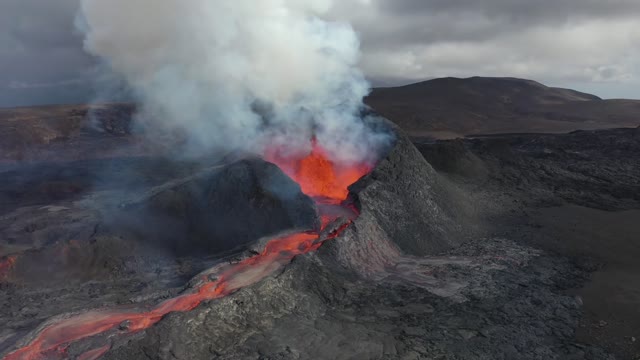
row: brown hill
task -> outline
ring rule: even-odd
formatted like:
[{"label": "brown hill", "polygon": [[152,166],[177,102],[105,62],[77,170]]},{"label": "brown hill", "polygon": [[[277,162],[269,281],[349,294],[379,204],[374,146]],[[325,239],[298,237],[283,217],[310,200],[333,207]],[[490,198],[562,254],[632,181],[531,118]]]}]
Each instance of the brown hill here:
[{"label": "brown hill", "polygon": [[447,138],[477,134],[538,132],[551,133],[569,132],[580,129],[584,130],[621,127],[637,127],[640,123],[640,100],[603,100],[596,96],[567,89],[548,87],[535,81],[512,78],[497,78],[473,77],[468,79],[450,78],[442,78],[399,87],[374,89],[366,101],[375,111],[395,122],[414,136],[432,136],[438,138]]},{"label": "brown hill", "polygon": [[2,161],[60,159],[70,156],[72,159],[98,156],[98,154],[112,148],[116,148],[130,141],[128,137],[131,117],[135,107],[130,104],[105,104],[103,105],[58,105],[10,108],[0,108],[0,164]]},{"label": "brown hill", "polygon": [[[478,134],[521,133],[531,132],[554,133],[620,127],[637,127],[640,123],[640,100],[603,100],[595,96],[571,90],[548,87],[534,81],[511,78],[489,78],[476,77],[467,79],[443,78],[400,87],[375,89],[365,101],[377,112],[393,121],[414,137],[448,138]],[[129,145],[138,145],[136,136],[129,136],[132,116],[136,106],[132,104],[105,104],[101,105],[67,105],[9,108],[0,108],[0,163],[22,160],[73,160],[109,156],[119,153],[127,154],[131,152]]]}]

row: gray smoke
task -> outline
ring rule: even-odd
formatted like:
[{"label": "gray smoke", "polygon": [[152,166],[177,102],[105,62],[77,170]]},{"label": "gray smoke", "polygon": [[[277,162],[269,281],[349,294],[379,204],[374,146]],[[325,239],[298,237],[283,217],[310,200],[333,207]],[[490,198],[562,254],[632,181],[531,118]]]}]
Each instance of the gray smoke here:
[{"label": "gray smoke", "polygon": [[358,38],[349,24],[328,21],[323,18],[334,6],[331,0],[83,0],[79,20],[86,35],[85,46],[87,51],[104,59],[113,71],[124,77],[143,104],[143,114],[151,126],[165,133],[175,132],[185,135],[193,149],[200,152],[216,149],[248,151],[261,154],[267,146],[283,145],[288,151],[307,151],[313,134],[336,161],[353,162],[368,160],[387,139],[384,135],[373,133],[360,119],[363,98],[370,88],[357,66],[360,54]]}]

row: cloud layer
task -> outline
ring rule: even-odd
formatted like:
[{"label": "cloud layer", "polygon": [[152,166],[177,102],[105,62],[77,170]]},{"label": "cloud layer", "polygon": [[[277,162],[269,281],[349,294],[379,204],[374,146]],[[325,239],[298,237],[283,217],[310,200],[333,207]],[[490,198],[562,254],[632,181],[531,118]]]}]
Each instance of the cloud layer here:
[{"label": "cloud layer", "polygon": [[[640,97],[640,3],[636,0],[541,0],[537,1],[519,0],[347,0],[336,2],[330,12],[333,19],[351,23],[359,34],[362,44],[361,66],[366,76],[376,84],[394,84],[443,76],[513,76],[536,79],[553,85],[573,87],[607,97]],[[73,22],[80,0],[5,0],[0,3],[0,67],[4,70],[0,76],[0,106],[23,101],[46,101],[48,95],[52,102],[81,97],[81,82],[92,77],[95,59],[83,52],[80,36],[74,31]],[[60,91],[47,91],[54,87]]]},{"label": "cloud layer", "polygon": [[[370,0],[367,6],[348,5],[348,12],[337,8],[334,16],[350,20],[361,35],[364,53],[362,66],[367,76],[379,82],[395,83],[444,76],[510,76],[531,78],[553,84],[597,89],[598,85],[610,82],[632,85],[639,84],[637,76],[640,69],[640,2],[633,0],[600,1],[596,0],[542,0],[538,1],[516,0]],[[640,91],[627,95],[640,96]]]}]

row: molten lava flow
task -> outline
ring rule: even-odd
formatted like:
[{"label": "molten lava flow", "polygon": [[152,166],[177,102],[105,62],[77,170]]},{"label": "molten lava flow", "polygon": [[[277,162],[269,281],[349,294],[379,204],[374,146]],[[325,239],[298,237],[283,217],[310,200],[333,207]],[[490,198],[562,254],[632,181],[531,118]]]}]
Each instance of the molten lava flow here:
[{"label": "molten lava flow", "polygon": [[108,345],[106,345],[101,347],[87,352],[77,357],[77,360],[97,360],[109,351],[111,347]]},{"label": "molten lava flow", "polygon": [[62,356],[67,345],[75,341],[97,335],[119,327],[124,327],[126,332],[134,332],[146,329],[159,321],[167,314],[171,312],[183,312],[192,310],[204,301],[220,298],[259,281],[271,274],[290,261],[295,256],[316,250],[321,244],[317,243],[319,234],[296,233],[276,239],[268,243],[263,252],[236,264],[227,265],[219,270],[220,274],[218,278],[212,281],[204,276],[202,284],[192,293],[185,294],[161,303],[149,311],[140,312],[117,310],[108,310],[88,312],[53,324],[47,327],[28,345],[8,355],[5,359],[48,359]]},{"label": "molten lava flow", "polygon": [[349,193],[348,187],[354,183],[371,170],[371,165],[363,164],[348,166],[340,166],[331,161],[327,156],[326,151],[319,146],[315,140],[313,140],[311,153],[305,157],[300,159],[292,159],[281,155],[276,148],[267,152],[266,160],[278,165],[285,173],[300,185],[303,193],[313,198],[322,198],[334,200],[339,203],[347,199]]},{"label": "molten lava flow", "polygon": [[[351,219],[356,216],[355,209],[347,205],[341,206],[341,214],[332,208],[348,198],[348,187],[369,171],[370,167],[362,165],[349,168],[339,167],[327,159],[323,150],[314,143],[313,150],[307,157],[287,162],[282,158],[268,158],[279,166],[300,184],[304,193],[316,199],[322,221],[322,228],[320,232],[300,232],[276,238],[269,242],[261,253],[237,263],[222,266],[202,277],[201,282],[193,291],[165,301],[147,311],[119,310],[97,310],[61,320],[46,327],[27,345],[7,355],[5,360],[66,358],[65,351],[71,343],[108,332],[121,333],[131,333],[143,330],[153,325],[170,312],[184,312],[192,310],[204,301],[224,297],[242,288],[254,284],[272,274],[297,256],[317,250],[321,246],[323,241],[337,237],[349,224],[344,225],[321,238],[320,233],[340,216],[349,213]],[[110,344],[81,355],[82,359],[97,359],[110,349]]]}]

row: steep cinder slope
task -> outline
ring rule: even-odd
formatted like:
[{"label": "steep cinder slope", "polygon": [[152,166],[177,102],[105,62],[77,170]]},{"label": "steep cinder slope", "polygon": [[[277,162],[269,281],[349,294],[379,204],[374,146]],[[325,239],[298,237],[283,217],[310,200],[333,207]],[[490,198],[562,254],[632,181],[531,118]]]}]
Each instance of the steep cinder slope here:
[{"label": "steep cinder slope", "polygon": [[401,130],[395,126],[397,137],[396,145],[371,173],[352,186],[351,190],[357,196],[364,218],[371,218],[389,238],[404,252],[415,255],[431,255],[447,250],[453,246],[460,244],[471,231],[474,223],[472,208],[465,201],[462,195],[444,179],[440,177]]},{"label": "steep cinder slope", "polygon": [[289,178],[275,165],[259,159],[245,159],[232,164],[213,168],[186,179],[158,187],[140,200],[124,207],[119,214],[114,215],[110,227],[119,232],[134,233],[138,239],[146,239],[156,246],[166,246],[179,254],[206,253],[214,254],[247,245],[264,236],[271,236],[286,230],[310,230],[319,228],[316,206],[310,198],[302,193],[299,185]]}]

